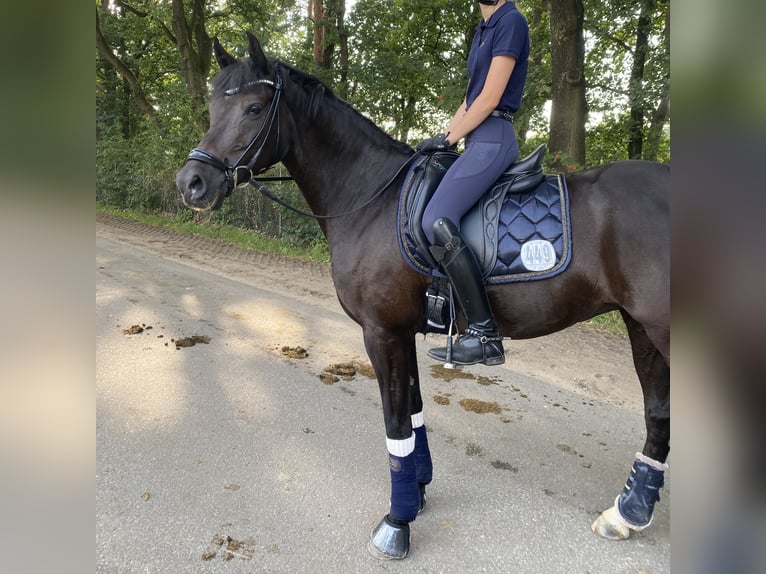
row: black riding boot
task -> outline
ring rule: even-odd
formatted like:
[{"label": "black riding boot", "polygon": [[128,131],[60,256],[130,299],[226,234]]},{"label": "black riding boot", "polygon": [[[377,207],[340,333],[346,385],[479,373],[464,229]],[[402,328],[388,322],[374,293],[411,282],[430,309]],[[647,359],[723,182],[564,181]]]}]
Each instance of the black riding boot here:
[{"label": "black riding boot", "polygon": [[[468,327],[453,346],[451,359],[455,364],[468,365],[478,363],[489,365],[503,364],[505,359],[502,340],[490,308],[478,263],[471,249],[464,241],[456,225],[447,218],[439,218],[434,225],[435,244],[430,250],[448,277],[461,308],[468,322]],[[429,349],[428,355],[443,362],[447,357],[447,347]]]}]

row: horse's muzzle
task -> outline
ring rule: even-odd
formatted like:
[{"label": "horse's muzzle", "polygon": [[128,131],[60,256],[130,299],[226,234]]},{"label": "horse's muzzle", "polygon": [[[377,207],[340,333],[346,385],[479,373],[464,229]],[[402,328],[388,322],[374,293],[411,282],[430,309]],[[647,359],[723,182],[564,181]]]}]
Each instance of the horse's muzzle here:
[{"label": "horse's muzzle", "polygon": [[215,169],[211,169],[206,165],[199,162],[189,162],[181,168],[177,174],[176,183],[185,205],[195,210],[202,211],[215,210],[220,208],[229,191],[229,185],[223,173]]}]

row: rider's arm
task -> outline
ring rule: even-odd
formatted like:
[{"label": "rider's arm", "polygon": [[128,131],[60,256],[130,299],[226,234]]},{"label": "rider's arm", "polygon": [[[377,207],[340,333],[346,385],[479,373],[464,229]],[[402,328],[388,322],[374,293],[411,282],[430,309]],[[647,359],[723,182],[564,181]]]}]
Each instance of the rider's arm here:
[{"label": "rider's arm", "polygon": [[493,57],[482,91],[467,111],[460,117],[458,111],[448,126],[447,140],[452,145],[467,135],[480,125],[498,105],[507,85],[516,63],[516,58],[505,55]]}]

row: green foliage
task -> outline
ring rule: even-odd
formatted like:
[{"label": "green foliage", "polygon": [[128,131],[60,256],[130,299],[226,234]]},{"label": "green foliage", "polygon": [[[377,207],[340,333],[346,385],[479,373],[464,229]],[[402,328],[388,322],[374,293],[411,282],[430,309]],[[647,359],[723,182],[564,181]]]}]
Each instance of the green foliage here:
[{"label": "green foliage", "polygon": [[[627,131],[630,118],[626,112],[621,115],[612,114],[604,116],[598,124],[590,128],[586,133],[586,147],[588,151],[588,165],[593,166],[626,159]],[[669,130],[663,129],[659,143],[659,147],[655,161],[670,163],[670,145]]]},{"label": "green foliage", "polygon": [[627,113],[620,116],[609,115],[604,117],[601,122],[586,132],[586,148],[588,152],[589,165],[597,165],[619,160],[626,159],[627,139],[627,130],[629,119]]},{"label": "green foliage", "polygon": [[618,311],[613,311],[597,316],[583,323],[591,327],[605,332],[627,336],[627,329],[621,315]]},{"label": "green foliage", "polygon": [[153,179],[158,175],[151,170],[151,159],[141,157],[142,155],[138,138],[128,139],[118,133],[109,133],[102,137],[96,151],[96,199],[109,205],[135,209],[156,210],[162,205],[162,193],[154,185]]},{"label": "green foliage", "polygon": [[[627,116],[631,103],[640,104],[645,111],[644,124],[644,138],[654,119],[653,115],[665,97],[669,97],[670,67],[669,38],[667,38],[666,19],[669,8],[669,0],[643,0],[639,3],[625,0],[589,0],[585,13],[586,54],[587,102],[590,117],[586,146],[587,163],[590,165],[627,158],[629,122]],[[638,18],[643,4],[651,5],[651,34],[648,39],[647,56],[640,85],[631,86],[630,74],[635,54]],[[660,127],[661,134],[657,160],[669,161],[669,131]],[[631,102],[631,87],[635,100]],[[662,118],[663,124],[670,119]]]},{"label": "green foliage", "polygon": [[[462,100],[467,80],[465,62],[473,32],[480,19],[478,4],[443,0],[358,0],[344,17],[349,49],[348,70],[342,69],[337,49],[329,67],[318,71],[312,59],[311,30],[303,2],[292,0],[236,0],[205,4],[204,25],[208,36],[217,36],[232,54],[246,56],[245,29],[258,35],[267,53],[321,76],[331,87],[347,86],[349,101],[394,136],[411,143],[443,127]],[[155,112],[149,116],[138,106],[129,82],[97,52],[96,57],[96,164],[97,200],[107,205],[173,213],[184,219],[236,225],[297,245],[326,249],[318,224],[272,204],[254,189],[236,190],[220,212],[201,217],[181,207],[174,181],[176,172],[201,136],[206,110],[194,105],[183,75],[180,54],[174,38],[172,3],[136,0],[128,4],[97,2],[101,30],[110,47],[131,72]],[[587,101],[590,115],[586,131],[586,165],[594,165],[627,157],[629,72],[632,64],[640,3],[623,0],[585,0]],[[515,119],[522,155],[548,140],[548,118],[546,113],[551,83],[549,0],[518,0],[517,5],[529,20],[531,44],[530,66],[522,107]],[[669,52],[664,23],[670,0],[641,0],[653,6],[648,56],[641,88],[637,93],[645,107],[645,133],[649,132],[656,110],[669,88]],[[293,184],[273,184],[274,191],[290,203],[305,208],[304,200]],[[668,121],[662,119],[657,160],[670,161]],[[328,28],[331,42],[336,42],[337,29]],[[561,157],[564,168],[572,163]],[[336,6],[340,0],[324,0]],[[218,70],[213,62],[210,76]]]},{"label": "green foliage", "polygon": [[353,99],[362,110],[378,123],[388,127],[392,134],[402,140],[408,140],[412,131],[416,138],[441,128],[452,115],[463,98],[466,82],[465,65],[468,49],[466,34],[477,22],[465,5],[446,0],[425,0],[414,3],[403,0],[360,0],[351,15],[348,27],[353,31],[349,41],[355,57],[349,71],[351,79]]},{"label": "green foliage", "polygon": [[530,55],[528,65],[528,74],[522,101],[522,107],[515,115],[514,121],[517,131],[517,135],[522,145],[530,137],[535,138],[537,134],[543,134],[547,141],[548,125],[548,118],[545,112],[546,104],[551,98],[550,24],[549,10],[547,4],[548,0],[528,0],[524,2],[518,2],[517,6],[525,15],[528,21],[530,37]]}]

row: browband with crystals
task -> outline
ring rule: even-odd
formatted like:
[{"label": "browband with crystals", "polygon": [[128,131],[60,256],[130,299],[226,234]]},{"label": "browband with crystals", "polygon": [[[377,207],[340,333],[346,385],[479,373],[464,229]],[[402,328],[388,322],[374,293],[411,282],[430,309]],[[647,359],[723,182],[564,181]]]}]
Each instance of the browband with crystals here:
[{"label": "browband with crystals", "polygon": [[258,79],[260,80],[253,81],[238,87],[229,89],[224,91],[224,96],[230,96],[235,95],[239,93],[243,90],[253,86],[265,84],[270,86],[275,87],[275,83],[273,81],[266,79]]}]

